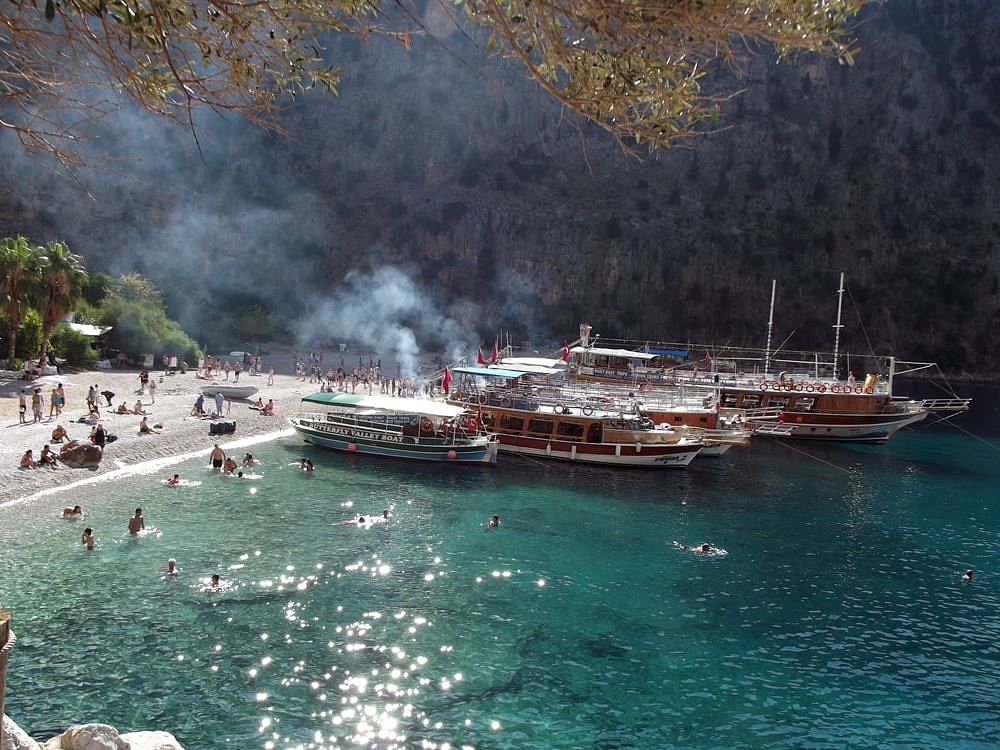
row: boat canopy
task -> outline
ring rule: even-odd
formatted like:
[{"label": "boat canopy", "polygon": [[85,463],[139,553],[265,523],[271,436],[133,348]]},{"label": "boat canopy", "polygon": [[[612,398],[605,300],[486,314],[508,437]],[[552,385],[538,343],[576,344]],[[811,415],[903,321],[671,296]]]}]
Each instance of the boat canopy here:
[{"label": "boat canopy", "polygon": [[453,374],[462,374],[509,379],[515,379],[526,374],[533,374],[528,371],[514,369],[463,366],[450,369]]},{"label": "boat canopy", "polygon": [[571,353],[578,354],[584,353],[593,355],[617,357],[625,359],[633,359],[648,360],[653,359],[659,355],[650,353],[633,351],[625,349],[618,349],[591,347],[576,346],[571,349]]},{"label": "boat canopy", "polygon": [[525,358],[508,358],[500,360],[500,366],[506,369],[515,370],[519,370],[526,373],[551,375],[552,374],[563,374],[567,371],[566,364],[560,359],[536,358],[527,357]]},{"label": "boat canopy", "polygon": [[387,413],[425,416],[432,417],[453,418],[465,412],[467,408],[442,402],[425,399],[405,398],[382,395],[368,395],[320,392],[304,396],[301,402],[337,406],[344,406]]}]

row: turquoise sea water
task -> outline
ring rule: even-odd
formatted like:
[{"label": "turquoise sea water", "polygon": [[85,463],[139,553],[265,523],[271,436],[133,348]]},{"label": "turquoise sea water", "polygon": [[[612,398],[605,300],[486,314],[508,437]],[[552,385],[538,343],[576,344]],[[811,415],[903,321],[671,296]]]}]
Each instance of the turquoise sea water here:
[{"label": "turquoise sea water", "polygon": [[[877,447],[755,444],[680,471],[638,472],[504,460],[496,467],[430,467],[322,452],[291,437],[250,449],[262,460],[257,481],[224,480],[195,459],[152,475],[96,485],[0,510],[0,604],[13,611],[18,641],[9,665],[7,713],[40,739],[80,721],[107,721],[122,730],[168,729],[188,748],[518,748],[996,748],[1000,743],[1000,449],[958,431],[924,428]],[[673,549],[671,540],[722,546],[729,554],[709,557]],[[136,540],[125,529],[136,505],[154,531]],[[339,521],[392,509],[390,521],[362,528]],[[202,485],[167,489],[158,480],[174,470]],[[84,525],[96,529],[99,547],[88,553],[78,542]],[[167,581],[156,572],[173,555],[183,573]],[[222,591],[202,592],[200,580],[221,572]],[[83,504],[84,520],[62,520],[61,507]],[[316,462],[312,476],[296,469],[302,454]],[[482,526],[493,512],[503,519],[495,531]],[[977,571],[971,586],[959,583],[966,568]]]}]

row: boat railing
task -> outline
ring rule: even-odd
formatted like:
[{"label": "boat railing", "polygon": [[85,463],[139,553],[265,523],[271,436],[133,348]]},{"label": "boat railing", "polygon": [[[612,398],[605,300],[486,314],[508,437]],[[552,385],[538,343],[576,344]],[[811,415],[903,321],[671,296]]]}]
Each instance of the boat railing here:
[{"label": "boat railing", "polygon": [[926,411],[935,412],[947,412],[968,411],[972,399],[952,398],[948,399],[924,399],[919,404],[919,408]]}]

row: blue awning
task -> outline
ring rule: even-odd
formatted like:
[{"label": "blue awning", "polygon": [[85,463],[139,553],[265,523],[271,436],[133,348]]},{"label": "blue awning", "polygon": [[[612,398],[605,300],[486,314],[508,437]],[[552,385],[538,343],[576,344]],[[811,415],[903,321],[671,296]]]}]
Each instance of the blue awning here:
[{"label": "blue awning", "polygon": [[678,359],[686,359],[689,354],[689,350],[676,349],[648,346],[644,349],[650,353],[660,356],[665,356]]}]

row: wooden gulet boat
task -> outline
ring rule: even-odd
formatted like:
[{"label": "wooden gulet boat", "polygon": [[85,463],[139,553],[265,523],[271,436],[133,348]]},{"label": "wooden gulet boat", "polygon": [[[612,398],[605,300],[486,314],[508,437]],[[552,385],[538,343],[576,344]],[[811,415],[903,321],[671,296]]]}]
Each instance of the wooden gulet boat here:
[{"label": "wooden gulet boat", "polygon": [[[768,344],[764,352],[725,348],[712,359],[707,353],[704,368],[687,360],[690,348],[675,344],[645,344],[641,352],[635,342],[620,342],[620,349],[610,345],[606,338],[598,348],[587,324],[582,325],[580,342],[571,350],[570,377],[586,381],[626,383],[639,390],[688,389],[718,400],[720,415],[731,420],[738,417],[753,428],[754,434],[797,439],[884,443],[902,428],[920,421],[933,413],[948,415],[968,410],[971,400],[956,397],[914,400],[893,395],[894,378],[935,367],[933,362],[905,362],[894,357],[854,357],[853,361],[865,363],[873,371],[857,383],[852,375],[845,379],[837,377],[840,361],[849,357],[839,353],[841,309],[838,304],[835,347],[831,355],[772,352],[770,343],[773,321],[774,289],[772,285],[771,317],[768,326]],[[845,290],[841,274],[839,293],[842,299]],[[664,416],[651,411],[651,417],[658,421]]]},{"label": "wooden gulet boat", "polygon": [[705,448],[701,440],[670,428],[660,427],[641,415],[627,415],[612,407],[612,412],[599,402],[576,408],[544,399],[530,384],[531,373],[500,368],[458,367],[451,371],[461,379],[451,396],[452,402],[478,411],[484,425],[499,436],[501,451],[532,457],[613,466],[660,468],[684,468]]},{"label": "wooden gulet boat", "polygon": [[496,464],[499,443],[497,437],[485,431],[477,417],[461,406],[422,399],[331,393],[316,393],[302,398],[303,411],[288,420],[306,442],[337,451],[421,461],[490,464]]}]

